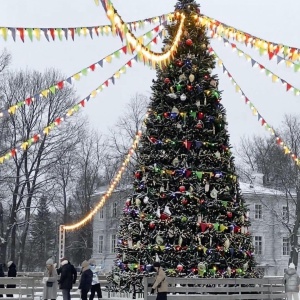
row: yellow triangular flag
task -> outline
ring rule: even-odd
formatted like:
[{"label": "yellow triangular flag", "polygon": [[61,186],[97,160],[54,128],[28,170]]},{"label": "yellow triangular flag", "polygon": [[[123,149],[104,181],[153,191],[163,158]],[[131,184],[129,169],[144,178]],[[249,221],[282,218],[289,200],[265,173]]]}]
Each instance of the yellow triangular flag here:
[{"label": "yellow triangular flag", "polygon": [[94,0],[96,5],[99,6],[99,0]]},{"label": "yellow triangular flag", "polygon": [[80,80],[80,74],[78,73],[74,75],[73,74],[73,78],[76,80]]},{"label": "yellow triangular flag", "polygon": [[274,74],[272,76],[272,82],[277,82],[278,81],[278,77]]},{"label": "yellow triangular flag", "polygon": [[40,93],[45,97],[47,97],[49,92],[49,90],[45,90]]},{"label": "yellow triangular flag", "polygon": [[37,40],[39,41],[40,39],[40,29],[39,28],[35,28],[34,30],[34,34]]},{"label": "yellow triangular flag", "polygon": [[97,91],[95,90],[91,92],[91,97],[96,97],[97,93]]},{"label": "yellow triangular flag", "polygon": [[112,56],[110,55],[106,57],[105,60],[106,61],[109,63],[111,63],[112,59]]}]

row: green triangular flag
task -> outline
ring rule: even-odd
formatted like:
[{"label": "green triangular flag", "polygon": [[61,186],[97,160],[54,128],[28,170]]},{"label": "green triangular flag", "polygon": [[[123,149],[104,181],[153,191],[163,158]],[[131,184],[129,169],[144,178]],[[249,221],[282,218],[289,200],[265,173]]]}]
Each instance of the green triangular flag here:
[{"label": "green triangular flag", "polygon": [[297,72],[300,70],[300,64],[294,64],[294,71]]},{"label": "green triangular flag", "polygon": [[118,49],[115,53],[114,51],[114,55],[116,58],[120,58],[120,52]]},{"label": "green triangular flag", "polygon": [[56,91],[55,85],[51,86],[50,85],[49,89],[52,94],[55,94],[55,89]]},{"label": "green triangular flag", "polygon": [[86,68],[82,70],[81,69],[81,73],[85,76],[86,76],[88,72],[87,68]]},{"label": "green triangular flag", "polygon": [[58,34],[59,40],[62,40],[62,29],[58,28],[56,30]]},{"label": "green triangular flag", "polygon": [[32,42],[33,39],[33,29],[31,28],[27,28],[26,30],[29,37]]}]

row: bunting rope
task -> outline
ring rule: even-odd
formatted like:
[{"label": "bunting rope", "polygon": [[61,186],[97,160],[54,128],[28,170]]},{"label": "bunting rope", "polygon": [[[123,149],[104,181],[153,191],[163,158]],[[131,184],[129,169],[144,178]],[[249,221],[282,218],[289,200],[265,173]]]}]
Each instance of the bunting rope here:
[{"label": "bunting rope", "polygon": [[177,49],[183,30],[185,15],[180,13],[176,13],[175,17],[180,20],[180,22],[178,30],[172,44],[168,50],[162,53],[158,53],[147,49],[143,44],[132,32],[128,27],[126,23],[122,20],[121,16],[118,14],[110,0],[101,0],[101,2],[108,18],[110,20],[112,27],[112,34],[120,36],[121,40],[126,39],[126,43],[129,43],[129,47],[137,51],[138,55],[140,55],[145,62],[151,64],[154,69],[158,65],[161,69],[163,66],[167,66]]},{"label": "bunting rope", "polygon": [[[300,94],[300,89],[294,86],[285,80],[283,79],[278,75],[274,73],[261,64],[251,57],[251,56],[240,49],[234,43],[230,43],[228,40],[224,39],[225,46],[230,45],[233,51],[237,50],[236,51],[237,55],[240,57],[244,57],[247,61],[251,63],[252,67],[258,66],[261,72],[265,72],[263,73],[268,77],[272,77],[272,82],[279,82],[280,79],[280,81],[286,88],[286,92],[291,91],[293,91],[295,96],[299,96]],[[300,70],[300,66],[299,64],[299,68]]]},{"label": "bunting rope", "polygon": [[112,182],[109,187],[105,193],[100,199],[96,206],[88,213],[88,215],[76,223],[71,225],[63,225],[64,230],[69,231],[71,231],[79,228],[83,226],[87,223],[91,221],[92,219],[96,214],[104,205],[108,199],[111,195],[118,184],[129,162],[131,157],[135,151],[138,145],[142,133],[140,130],[135,137],[135,138],[121,166],[116,174],[113,179]]},{"label": "bunting rope", "polygon": [[[294,71],[296,72],[300,71],[300,64],[294,62],[285,57],[279,56],[281,55],[276,55],[277,59],[277,64],[282,63],[280,62],[285,61],[286,68],[287,67],[294,67]],[[218,36],[218,41],[220,37],[226,46],[227,46],[229,43],[234,50],[235,48],[239,51],[237,52],[241,52],[248,56],[250,55],[248,55],[241,50],[242,49],[237,48],[236,44],[232,43],[227,39],[222,36]],[[272,59],[271,57],[270,61]]]},{"label": "bunting rope", "polygon": [[[80,108],[84,108],[86,104],[91,98],[96,98],[97,94],[103,91],[103,89],[109,86],[109,83],[115,84],[115,79],[119,79],[122,74],[126,73],[127,68],[131,68],[134,62],[139,62],[138,55],[136,55],[128,61],[118,70],[110,77],[106,80],[94,90],[87,96],[80,101],[71,108],[63,115],[55,119],[55,121],[44,127],[42,131],[39,133],[34,134],[31,138],[26,141],[22,142],[21,145],[10,150],[7,153],[0,157],[0,165],[7,161],[16,156],[20,152],[24,152],[28,150],[31,145],[39,142],[42,137],[49,135],[52,130],[57,127],[68,118],[75,114],[74,113],[78,112]],[[158,33],[148,44],[149,44],[155,39],[159,37]]]},{"label": "bunting rope", "polygon": [[[122,53],[126,55],[128,51],[127,46],[124,46],[119,49],[111,53],[105,57],[98,61],[65,79],[61,80],[50,87],[43,90],[31,97],[29,97],[24,100],[20,101],[6,109],[0,109],[0,118],[15,114],[19,108],[26,104],[26,105],[30,106],[34,101],[40,100],[48,96],[48,94],[55,94],[59,90],[63,89],[67,83],[72,85],[74,81],[79,81],[82,76],[88,76],[89,72],[93,72],[98,66],[103,67],[104,62],[110,63],[114,57],[119,58]],[[165,35],[165,31],[160,27],[164,26],[164,22],[163,24],[157,26],[140,37],[138,37],[142,39],[147,38],[152,38],[155,33],[159,32],[158,36],[161,38]],[[147,45],[151,45],[151,42],[157,44],[157,36]]]},{"label": "bunting rope", "polygon": [[235,87],[236,92],[242,94],[242,98],[245,100],[245,104],[248,104],[254,116],[257,116],[257,121],[260,122],[261,126],[264,126],[267,131],[270,132],[271,135],[275,137],[276,144],[280,146],[284,152],[284,154],[290,156],[294,162],[297,166],[300,166],[300,160],[292,151],[287,145],[275,131],[267,122],[259,112],[252,102],[248,98],[243,91],[229,72],[213,48],[209,48],[209,52],[215,55],[217,63],[218,66],[223,68],[223,73],[227,75],[230,80]]},{"label": "bunting rope", "polygon": [[[0,27],[0,35],[6,42],[10,36],[15,43],[19,39],[24,43],[28,39],[32,42],[35,40],[40,41],[43,37],[49,42],[58,40],[61,41],[64,39],[69,41],[69,37],[73,42],[76,37],[90,37],[92,40],[95,35],[97,37],[111,34],[112,30],[111,25],[99,25],[95,26],[71,27],[54,28],[56,27],[41,28],[13,27]],[[132,21],[127,23],[132,32],[138,29],[142,29],[147,23],[152,24],[159,23],[160,25],[172,17],[172,14],[167,13],[169,14],[165,14],[136,21]]]},{"label": "bunting rope", "polygon": [[282,53],[286,57],[294,61],[300,61],[300,49],[295,47],[285,45],[281,43],[277,43],[266,40],[255,36],[221,22],[217,20],[211,18],[205,15],[198,16],[198,15],[194,17],[199,18],[200,23],[205,26],[212,31],[212,37],[223,36],[234,39],[239,42],[243,43],[247,46],[249,45],[255,48],[259,49],[260,53],[263,54],[267,53],[270,60],[274,55],[278,55],[278,53]]}]

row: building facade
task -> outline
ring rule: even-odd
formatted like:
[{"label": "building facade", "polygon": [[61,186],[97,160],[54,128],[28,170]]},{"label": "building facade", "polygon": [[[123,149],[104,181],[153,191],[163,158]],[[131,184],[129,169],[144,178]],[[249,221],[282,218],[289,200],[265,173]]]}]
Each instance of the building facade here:
[{"label": "building facade", "polygon": [[[287,268],[290,252],[290,238],[287,228],[288,222],[293,222],[292,218],[288,215],[294,205],[287,200],[284,194],[275,190],[264,188],[260,183],[250,184],[241,183],[240,186],[244,195],[245,200],[249,207],[252,225],[249,230],[252,234],[255,248],[255,254],[258,265],[267,276],[276,276],[283,275],[284,268]],[[131,189],[114,192],[112,196],[106,203],[102,210],[98,212],[93,221],[93,257],[101,267],[103,274],[110,272],[114,264],[118,229],[120,218],[123,212],[123,208],[127,197]],[[95,195],[95,200],[101,197],[101,193]]]}]

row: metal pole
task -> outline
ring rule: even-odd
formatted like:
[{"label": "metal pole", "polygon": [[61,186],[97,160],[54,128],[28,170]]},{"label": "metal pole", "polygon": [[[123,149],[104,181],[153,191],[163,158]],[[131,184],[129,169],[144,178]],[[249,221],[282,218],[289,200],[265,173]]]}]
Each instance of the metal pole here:
[{"label": "metal pole", "polygon": [[65,256],[65,232],[64,225],[60,225],[59,228],[59,259],[58,264],[60,267],[60,263],[61,259]]}]

